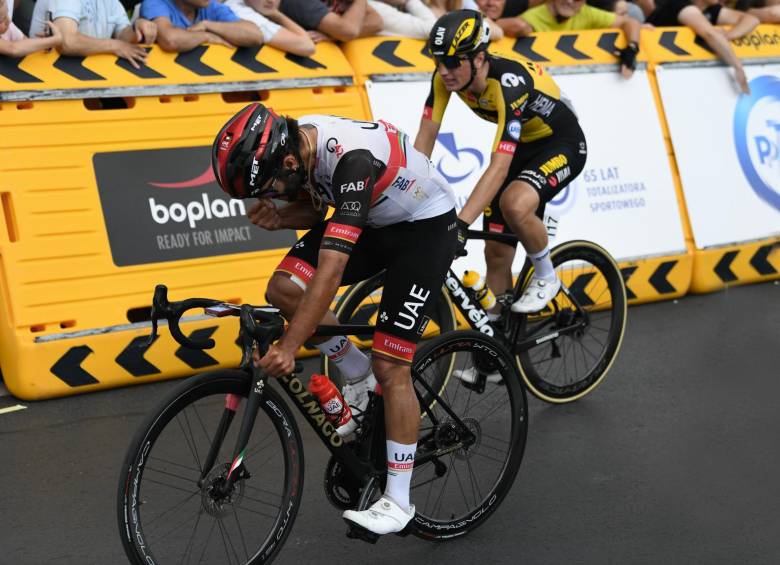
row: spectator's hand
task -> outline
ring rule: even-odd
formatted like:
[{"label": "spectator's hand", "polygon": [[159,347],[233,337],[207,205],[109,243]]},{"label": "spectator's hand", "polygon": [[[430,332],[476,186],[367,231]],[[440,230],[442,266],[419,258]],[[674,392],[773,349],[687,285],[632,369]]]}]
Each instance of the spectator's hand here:
[{"label": "spectator's hand", "polygon": [[742,93],[749,95],[751,94],[746,75],[743,68],[741,66],[734,69],[735,77],[737,83]]},{"label": "spectator's hand", "polygon": [[636,58],[639,50],[637,44],[631,43],[626,47],[613,53],[619,58],[621,62],[620,71],[623,77],[627,79],[631,77],[636,67]]},{"label": "spectator's hand", "polygon": [[327,35],[320,32],[316,30],[310,30],[306,32],[315,44],[324,41],[331,41],[332,39]]},{"label": "spectator's hand", "polygon": [[271,231],[280,229],[281,223],[281,218],[275,205],[271,199],[263,198],[254,203],[247,211],[247,216],[253,224],[261,228]]},{"label": "spectator's hand", "polygon": [[147,52],[143,47],[120,40],[113,40],[114,44],[113,53],[118,57],[126,59],[131,65],[137,69],[140,69],[140,65],[145,63]]},{"label": "spectator's hand", "polygon": [[235,46],[220,36],[212,32],[205,32],[206,38],[206,43],[217,45],[221,45],[230,48],[235,48]]},{"label": "spectator's hand", "polygon": [[187,28],[190,31],[194,31],[209,32],[208,24],[208,20],[202,20]]},{"label": "spectator's hand", "polygon": [[58,46],[62,44],[63,36],[61,32],[58,27],[53,25],[52,21],[47,21],[43,23],[45,24],[44,30],[38,33],[36,37],[43,38],[51,38],[53,41],[52,46],[54,47]]},{"label": "spectator's hand", "polygon": [[154,22],[141,18],[139,18],[135,23],[134,27],[136,35],[136,43],[141,44],[151,45],[155,43],[157,36],[157,26]]}]

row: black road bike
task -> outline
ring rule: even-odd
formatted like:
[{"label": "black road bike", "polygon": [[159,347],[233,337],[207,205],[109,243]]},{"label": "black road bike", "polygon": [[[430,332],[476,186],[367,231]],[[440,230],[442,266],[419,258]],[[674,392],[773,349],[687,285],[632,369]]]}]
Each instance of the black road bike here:
[{"label": "black road bike", "polygon": [[[497,298],[504,307],[500,319],[491,323],[472,290],[464,286],[454,271],[450,269],[425,334],[430,337],[452,331],[457,327],[456,308],[472,328],[499,339],[516,358],[517,367],[528,389],[538,398],[550,403],[568,403],[583,397],[595,389],[603,380],[614,362],[621,345],[626,323],[627,303],[625,284],[618,265],[606,250],[591,241],[578,240],[556,245],[551,251],[551,258],[557,274],[563,283],[560,292],[546,309],[536,314],[515,314],[508,307],[521,296],[533,273],[533,267],[527,257],[512,292]],[[352,286],[341,296],[334,310],[341,324],[373,324],[378,316],[384,277],[383,272]],[[469,230],[469,238],[509,242],[518,242],[514,235]],[[372,335],[365,333],[352,338],[362,348],[370,348]],[[324,356],[322,371],[338,380],[337,369]],[[476,386],[481,387],[490,373],[486,367],[478,367]]]},{"label": "black road bike", "polygon": [[[263,352],[284,332],[284,321],[277,309],[247,305],[236,306],[200,297],[169,303],[166,286],[158,285],[153,299],[151,340],[156,336],[158,319],[166,319],[172,335],[182,345],[198,349],[213,347],[213,340],[193,342],[181,333],[178,321],[188,309],[203,308],[211,315],[238,315],[240,322],[241,365],[237,370],[222,369],[196,375],[177,385],[144,420],[128,449],[119,480],[117,515],[122,544],[131,563],[137,564],[221,563],[269,564],[280,551],[293,526],[303,491],[304,469],[303,442],[289,403],[296,407],[331,454],[323,482],[327,499],[339,509],[365,509],[382,494],[386,473],[385,433],[382,396],[373,394],[357,431],[349,441],[340,437],[297,374],[271,380],[251,362],[253,347]],[[512,356],[495,338],[467,329],[438,336],[419,347],[411,369],[422,417],[411,492],[417,515],[400,535],[412,534],[428,540],[442,540],[463,535],[483,523],[494,512],[511,487],[522,460],[528,425],[526,397]],[[502,375],[504,384],[488,385],[480,392],[463,387],[458,380],[445,378],[455,369],[476,363]],[[316,335],[368,334],[372,328],[356,325],[319,327]],[[375,543],[377,536],[363,529],[349,528],[346,535]]]}]

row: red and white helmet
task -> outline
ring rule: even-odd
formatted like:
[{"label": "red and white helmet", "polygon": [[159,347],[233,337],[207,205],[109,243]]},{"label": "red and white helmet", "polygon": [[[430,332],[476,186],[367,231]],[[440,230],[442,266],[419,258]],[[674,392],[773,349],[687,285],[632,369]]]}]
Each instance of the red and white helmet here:
[{"label": "red and white helmet", "polygon": [[212,149],[212,167],[218,183],[225,192],[233,198],[268,197],[280,196],[274,191],[272,184],[266,187],[269,179],[273,179],[281,164],[282,158],[291,151],[291,142],[286,119],[260,103],[254,103],[245,107],[229,120],[216,136]]}]

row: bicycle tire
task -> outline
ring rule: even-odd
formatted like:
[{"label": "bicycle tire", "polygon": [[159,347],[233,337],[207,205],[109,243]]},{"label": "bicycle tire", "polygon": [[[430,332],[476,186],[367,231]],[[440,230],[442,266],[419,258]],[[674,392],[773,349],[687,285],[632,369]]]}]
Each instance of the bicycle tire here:
[{"label": "bicycle tire", "polygon": [[[225,437],[217,459],[202,486],[197,486],[202,460],[214,435],[215,415],[225,413],[225,394],[235,394],[246,400],[252,379],[247,373],[236,370],[219,370],[197,375],[184,382],[171,392],[146,419],[135,435],[124,460],[118,487],[117,512],[120,535],[126,555],[133,564],[164,563],[209,562],[245,563],[251,565],[271,563],[278,553],[291,529],[300,504],[304,475],[303,446],[297,425],[287,406],[273,389],[266,387],[242,465],[251,476],[239,479],[227,502],[217,502],[209,493],[209,488],[223,478],[232,458],[235,439],[247,401],[242,401]],[[253,528],[243,530],[238,511],[249,520],[269,522],[267,536]],[[164,510],[166,498],[180,500],[182,490],[190,495],[177,505]],[[242,547],[236,547],[230,533],[234,519]],[[185,439],[185,446],[178,442],[175,421]],[[179,511],[190,516],[182,524],[174,513]],[[256,546],[246,540],[251,537],[263,540]],[[167,454],[166,447],[171,448],[171,454],[180,451],[185,457]],[[266,450],[264,443],[278,451],[278,455]],[[279,494],[271,491],[277,485]]]},{"label": "bicycle tire", "polygon": [[[383,271],[370,278],[350,286],[337,302],[334,312],[341,324],[371,324],[376,318],[380,304],[385,272]],[[428,339],[446,333],[455,329],[457,324],[454,306],[446,290],[443,286],[437,303],[431,315],[431,319],[423,335],[423,339]],[[336,382],[340,384],[340,375],[334,375],[333,366],[327,356],[321,354],[321,367],[322,373],[329,376]],[[371,335],[359,335],[352,338],[354,343],[363,349],[371,348]]]},{"label": "bicycle tire", "polygon": [[[524,382],[533,395],[547,403],[560,404],[576,401],[595,390],[603,381],[615,361],[624,337],[627,313],[627,302],[625,285],[620,269],[609,253],[595,243],[576,239],[557,246],[551,251],[551,259],[559,277],[589,313],[589,322],[582,332],[560,336],[526,351],[517,353],[517,365]],[[512,334],[525,339],[534,336],[531,327],[534,319],[544,319],[538,315],[513,315],[518,330]],[[583,375],[571,377],[572,372],[561,352],[568,348],[573,354],[574,371],[579,365],[577,352],[581,354],[586,369]],[[577,311],[562,291],[553,301],[562,311]],[[518,281],[515,296],[519,298],[534,269],[529,268]],[[595,323],[609,313],[609,320],[606,329]],[[598,345],[597,330],[607,333],[604,342]],[[587,336],[600,350],[594,353],[593,349],[585,345]],[[550,357],[544,357],[544,351],[550,350]],[[563,358],[562,363],[553,361]],[[608,290],[609,296],[603,297]]]},{"label": "bicycle tire", "polygon": [[[451,410],[476,438],[475,442],[440,457],[438,470],[435,460],[415,466],[411,487],[412,501],[416,506],[416,515],[410,526],[413,534],[426,540],[443,540],[461,536],[481,525],[496,510],[511,488],[521,464],[527,436],[528,418],[527,400],[512,354],[495,339],[475,330],[458,330],[435,338],[419,348],[412,366],[413,381],[419,393],[422,379],[429,384],[438,380],[433,373],[439,364],[451,373],[452,357],[460,367],[490,364],[490,370],[501,374],[503,382],[486,384],[481,391],[466,387],[460,379],[449,379],[445,388],[438,392],[440,401],[432,403],[420,427],[417,456],[419,463],[426,452],[447,447],[448,443],[459,439],[457,421],[446,411]],[[482,462],[485,466],[475,471],[475,467]]]}]

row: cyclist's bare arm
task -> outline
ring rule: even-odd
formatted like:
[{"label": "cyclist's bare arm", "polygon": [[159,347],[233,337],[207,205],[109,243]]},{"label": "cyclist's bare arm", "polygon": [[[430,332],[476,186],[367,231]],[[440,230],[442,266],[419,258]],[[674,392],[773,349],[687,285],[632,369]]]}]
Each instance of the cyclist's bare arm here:
[{"label": "cyclist's bare arm", "polygon": [[490,203],[500,188],[507,176],[514,155],[500,152],[494,152],[491,157],[490,164],[477,183],[458,217],[469,224],[473,223],[476,219]]},{"label": "cyclist's bare arm", "polygon": [[291,352],[295,353],[313,333],[326,315],[339,287],[343,273],[349,258],[348,254],[328,249],[320,249],[317,268],[313,277],[307,286],[303,296],[291,321],[288,330],[278,343],[279,347]]},{"label": "cyclist's bare arm", "polygon": [[321,221],[324,213],[315,209],[307,194],[305,199],[301,199],[279,208],[271,199],[260,199],[249,207],[247,214],[252,223],[261,228],[269,230],[288,229],[309,229]]},{"label": "cyclist's bare arm", "polygon": [[418,133],[413,147],[425,155],[430,159],[438,133],[441,125],[427,118],[423,117],[421,120]]}]

